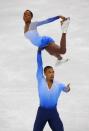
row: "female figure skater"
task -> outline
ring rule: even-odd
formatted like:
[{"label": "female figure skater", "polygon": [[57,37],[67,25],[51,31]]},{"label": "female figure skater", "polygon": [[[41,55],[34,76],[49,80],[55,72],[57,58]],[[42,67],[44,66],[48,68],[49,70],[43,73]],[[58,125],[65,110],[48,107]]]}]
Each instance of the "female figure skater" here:
[{"label": "female figure skater", "polygon": [[[46,50],[49,54],[55,56],[58,60],[62,60],[62,58],[61,54],[65,54],[66,52],[66,35],[70,20],[69,16],[68,18],[66,18],[63,16],[56,16],[51,18],[45,19],[47,20],[33,22],[31,21],[33,17],[33,13],[29,10],[27,10],[24,12],[23,19],[25,23],[24,29],[24,33],[25,37],[31,41],[32,43],[33,44],[38,47],[42,49],[42,48]],[[41,25],[49,23],[54,21],[58,19],[62,18],[60,19],[62,19],[61,23],[62,35],[61,40],[59,44],[59,45],[55,43],[55,42],[51,37],[47,36],[40,36],[37,30],[37,27],[41,26]]]}]

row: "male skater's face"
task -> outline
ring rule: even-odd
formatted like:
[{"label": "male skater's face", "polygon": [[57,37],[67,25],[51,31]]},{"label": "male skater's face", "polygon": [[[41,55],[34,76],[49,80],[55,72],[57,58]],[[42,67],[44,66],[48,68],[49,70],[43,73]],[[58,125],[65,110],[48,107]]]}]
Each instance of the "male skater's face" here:
[{"label": "male skater's face", "polygon": [[31,21],[32,17],[30,11],[27,11],[27,9],[24,13],[23,20],[26,22],[24,23],[29,23]]},{"label": "male skater's face", "polygon": [[54,78],[54,72],[53,68],[48,68],[45,73],[46,79],[49,80],[53,80]]}]

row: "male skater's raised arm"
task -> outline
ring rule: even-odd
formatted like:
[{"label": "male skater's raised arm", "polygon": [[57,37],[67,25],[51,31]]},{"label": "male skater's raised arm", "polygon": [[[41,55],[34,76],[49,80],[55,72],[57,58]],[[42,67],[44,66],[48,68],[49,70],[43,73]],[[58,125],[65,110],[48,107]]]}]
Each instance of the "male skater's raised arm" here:
[{"label": "male skater's raised arm", "polygon": [[40,48],[38,48],[37,55],[37,71],[36,75],[38,80],[42,79],[43,77],[43,64],[41,54],[42,53]]}]

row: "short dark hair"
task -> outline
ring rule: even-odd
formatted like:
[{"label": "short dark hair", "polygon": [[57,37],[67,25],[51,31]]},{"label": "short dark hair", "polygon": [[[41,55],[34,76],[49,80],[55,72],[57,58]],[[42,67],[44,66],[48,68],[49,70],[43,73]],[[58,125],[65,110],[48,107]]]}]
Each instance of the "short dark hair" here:
[{"label": "short dark hair", "polygon": [[28,10],[27,10],[24,12],[29,11],[30,13],[32,18],[33,18],[33,14],[32,11]]},{"label": "short dark hair", "polygon": [[48,66],[44,67],[44,73],[50,68],[54,68],[51,66]]}]

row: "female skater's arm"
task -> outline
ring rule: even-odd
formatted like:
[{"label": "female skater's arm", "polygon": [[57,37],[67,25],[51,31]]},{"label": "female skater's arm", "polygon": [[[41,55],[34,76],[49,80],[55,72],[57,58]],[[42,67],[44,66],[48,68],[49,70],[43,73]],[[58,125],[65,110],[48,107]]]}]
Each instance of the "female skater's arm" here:
[{"label": "female skater's arm", "polygon": [[38,21],[37,23],[37,27],[38,26],[52,22],[60,18],[62,19],[66,19],[65,18],[64,16],[54,16],[56,17],[52,17],[42,21]]}]

